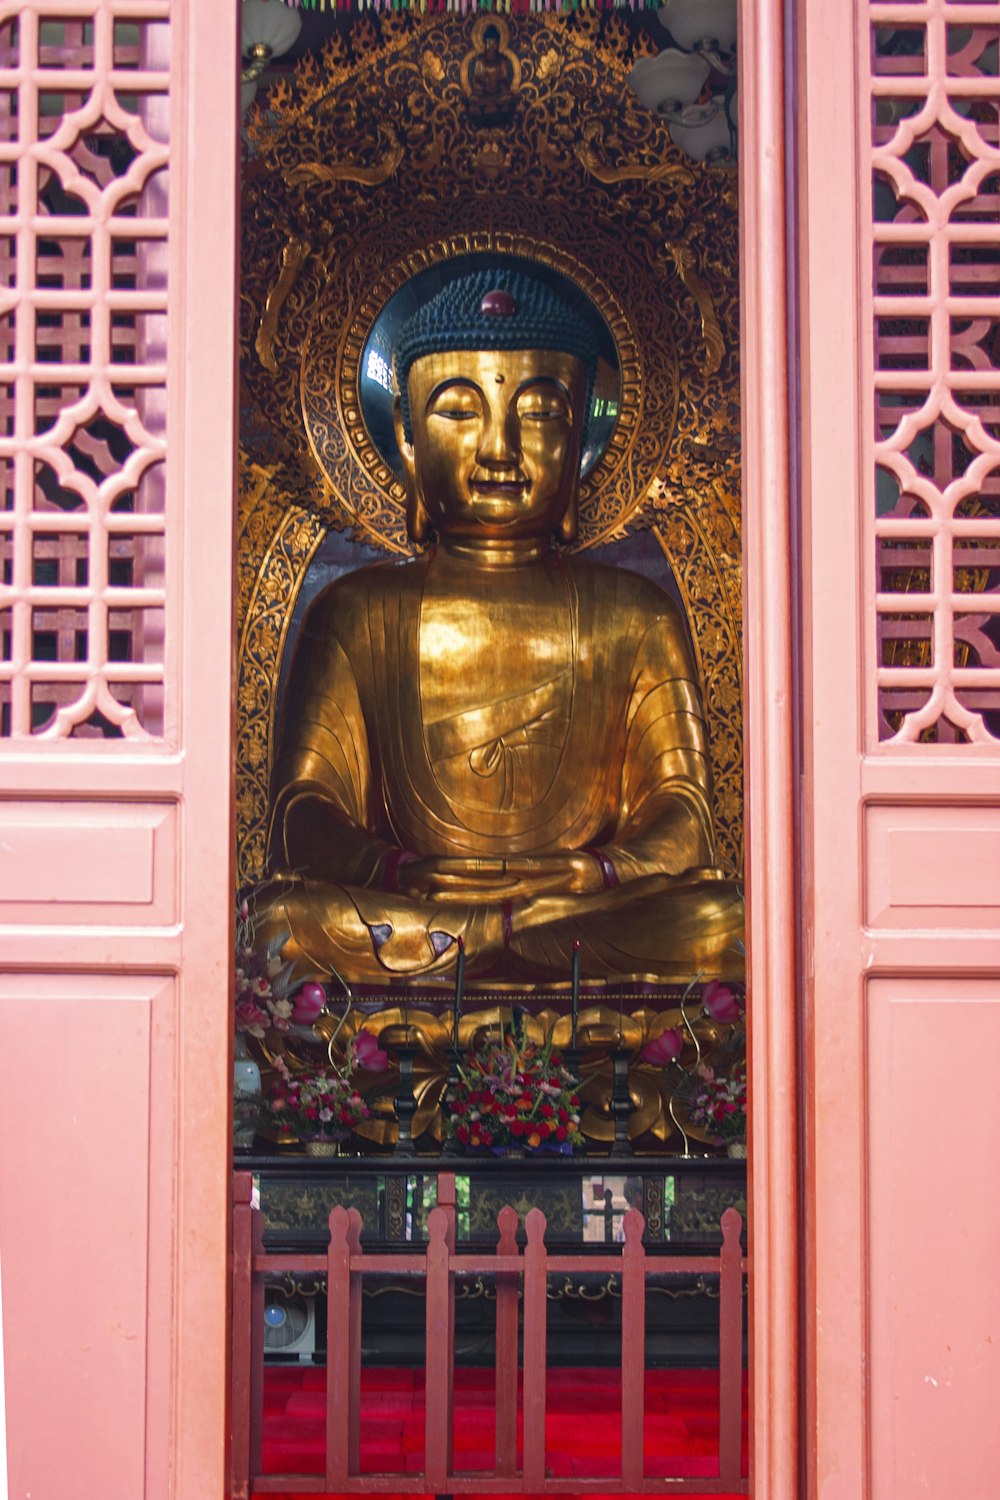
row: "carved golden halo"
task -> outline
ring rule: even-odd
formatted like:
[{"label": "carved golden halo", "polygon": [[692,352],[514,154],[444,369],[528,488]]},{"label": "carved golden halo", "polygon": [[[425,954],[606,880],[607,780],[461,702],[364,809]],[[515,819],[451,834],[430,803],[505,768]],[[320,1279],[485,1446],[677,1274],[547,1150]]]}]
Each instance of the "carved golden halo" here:
[{"label": "carved golden halo", "polygon": [[[663,311],[648,335],[668,357],[644,361],[640,342],[624,309],[602,277],[564,248],[520,233],[483,230],[441,237],[404,255],[373,277],[363,274],[371,258],[370,246],[360,250],[351,265],[328,277],[310,318],[301,356],[300,389],[303,422],[311,450],[336,502],[379,545],[404,555],[412,552],[405,530],[404,488],[377,448],[365,424],[360,389],[362,352],[374,324],[388,300],[415,274],[451,259],[487,251],[537,262],[564,275],[593,302],[606,324],[617,349],[621,383],[619,416],[603,453],[581,482],[579,550],[610,538],[639,508],[664,463],[674,437],[680,391],[677,356],[666,301],[651,298],[646,310],[659,304]],[[638,443],[644,405],[659,414],[656,426],[662,441],[654,447]],[[349,287],[364,286],[354,306],[346,305]],[[349,492],[345,494],[345,441],[350,458]]]}]

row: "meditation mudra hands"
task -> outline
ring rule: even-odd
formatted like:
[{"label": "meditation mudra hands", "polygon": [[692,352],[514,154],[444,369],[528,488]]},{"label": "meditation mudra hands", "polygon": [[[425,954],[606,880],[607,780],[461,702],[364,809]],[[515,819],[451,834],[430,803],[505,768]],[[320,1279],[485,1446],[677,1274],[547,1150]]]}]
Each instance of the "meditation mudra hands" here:
[{"label": "meditation mudra hands", "polygon": [[601,864],[594,856],[586,853],[562,853],[553,855],[512,857],[503,859],[475,857],[439,857],[417,858],[400,864],[398,880],[400,894],[416,899],[463,905],[488,905],[500,902],[526,901],[534,897],[558,892],[595,893],[604,889],[605,879]]},{"label": "meditation mudra hands", "polygon": [[380,564],[346,574],[318,595],[301,629],[279,722],[280,746],[273,777],[270,858],[273,882],[257,903],[261,936],[284,938],[283,956],[303,979],[335,970],[356,984],[449,973],[463,940],[469,977],[567,978],[577,939],[585,978],[739,978],[744,905],[739,887],[716,870],[704,714],[684,622],[672,600],[648,579],[560,550],[576,536],[580,468],[597,358],[597,334],[584,315],[519,262],[497,271],[467,273],[430,298],[403,329],[395,349],[397,439],[406,477],[408,530],[420,553],[406,564]]}]

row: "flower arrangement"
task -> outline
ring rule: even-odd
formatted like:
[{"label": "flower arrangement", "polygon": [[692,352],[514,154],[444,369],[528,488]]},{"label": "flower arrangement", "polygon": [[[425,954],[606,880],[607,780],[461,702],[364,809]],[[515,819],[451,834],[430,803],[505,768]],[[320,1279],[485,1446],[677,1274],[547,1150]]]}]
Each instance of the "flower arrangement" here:
[{"label": "flower arrangement", "polygon": [[268,1030],[287,1031],[292,1023],[293,1004],[290,1000],[276,993],[272,986],[272,976],[267,972],[268,966],[266,955],[251,953],[238,958],[235,974],[235,1025],[237,1031],[262,1039]]},{"label": "flower arrangement", "polygon": [[[706,983],[701,992],[700,1016],[726,1029],[720,1038],[716,1031],[707,1058],[702,1051],[702,1037],[696,1031],[686,1005],[702,976],[697,976],[684,990],[679,1006],[682,1024],[664,1029],[645,1044],[639,1055],[641,1061],[663,1070],[670,1099],[670,1114],[684,1134],[685,1128],[673,1113],[673,1100],[683,1106],[688,1124],[718,1145],[726,1144],[730,1155],[743,1155],[747,1126],[747,1092],[745,1000],[731,988],[717,980]],[[692,1046],[696,1058],[688,1065],[681,1060],[686,1045]]]},{"label": "flower arrangement", "polygon": [[539,1047],[522,1036],[501,1030],[499,1037],[490,1035],[466,1056],[459,1068],[459,1079],[445,1093],[446,1135],[465,1149],[502,1151],[506,1147],[569,1153],[583,1143],[576,1081],[551,1046]]},{"label": "flower arrangement", "polygon": [[352,1084],[353,1058],[350,1054],[343,1072],[324,1067],[293,1073],[281,1057],[275,1059],[276,1077],[271,1086],[268,1099],[268,1110],[272,1124],[304,1141],[344,1141],[359,1123],[371,1117],[371,1110]]},{"label": "flower arrangement", "polygon": [[289,993],[290,966],[282,960],[280,953],[288,934],[283,934],[266,947],[257,947],[249,904],[245,898],[237,908],[235,980],[235,1026],[237,1033],[263,1039],[268,1031],[287,1032],[294,1025],[312,1025],[327,1004],[327,993],[323,986],[315,982],[305,983],[295,996]]},{"label": "flower arrangement", "polygon": [[[716,1023],[736,1027],[742,1022],[745,1012],[745,1005],[732,989],[715,979],[704,985],[701,997],[701,1015]],[[640,1052],[640,1059],[654,1066],[666,1069],[673,1064],[682,1067],[680,1060],[685,1044],[684,1032],[679,1025],[664,1030],[647,1043]],[[692,1041],[697,1045],[685,1005],[698,982],[697,978],[688,985],[681,999],[680,1008],[682,1019]]]},{"label": "flower arrangement", "polygon": [[739,1034],[717,1050],[711,1061],[699,1063],[690,1076],[690,1082],[683,1092],[691,1124],[712,1134],[721,1142],[728,1144],[745,1141],[747,1126],[747,1074],[744,1034]]}]

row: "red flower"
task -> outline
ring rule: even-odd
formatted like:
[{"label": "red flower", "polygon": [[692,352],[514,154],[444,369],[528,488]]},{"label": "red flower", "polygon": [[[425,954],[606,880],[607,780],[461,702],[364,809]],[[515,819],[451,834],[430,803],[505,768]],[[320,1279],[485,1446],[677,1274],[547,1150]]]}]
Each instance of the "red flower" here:
[{"label": "red flower", "polygon": [[524,1136],[527,1132],[529,1127],[525,1121],[518,1118],[511,1120],[510,1127],[511,1134],[519,1137]]},{"label": "red flower", "polygon": [[560,1106],[557,1113],[557,1118],[561,1124],[565,1124],[569,1120],[569,1115],[566,1109]]},{"label": "red flower", "polygon": [[456,1130],[456,1137],[462,1145],[467,1144],[469,1139],[469,1128],[464,1124],[460,1124]]},{"label": "red flower", "polygon": [[270,1019],[267,1013],[257,1006],[251,998],[244,998],[250,996],[251,991],[245,991],[243,996],[237,1000],[235,1010],[236,1030],[248,1031],[257,1036],[262,1038],[270,1023]]},{"label": "red flower", "polygon": [[555,1130],[555,1137],[558,1142],[563,1142],[567,1139],[568,1133],[567,1129],[565,1125],[558,1125]]},{"label": "red flower", "polygon": [[544,1119],[551,1119],[554,1115],[555,1112],[553,1106],[549,1103],[544,1103],[540,1108],[539,1115]]}]

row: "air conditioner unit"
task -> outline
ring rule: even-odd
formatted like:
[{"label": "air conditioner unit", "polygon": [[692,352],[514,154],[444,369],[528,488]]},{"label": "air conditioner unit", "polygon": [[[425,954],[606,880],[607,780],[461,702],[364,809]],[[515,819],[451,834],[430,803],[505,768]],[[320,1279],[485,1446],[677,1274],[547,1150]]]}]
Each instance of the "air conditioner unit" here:
[{"label": "air conditioner unit", "polygon": [[315,1357],[316,1345],[316,1296],[278,1284],[265,1286],[264,1311],[264,1356],[268,1362],[293,1361],[312,1363]]}]

